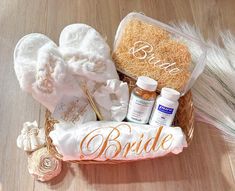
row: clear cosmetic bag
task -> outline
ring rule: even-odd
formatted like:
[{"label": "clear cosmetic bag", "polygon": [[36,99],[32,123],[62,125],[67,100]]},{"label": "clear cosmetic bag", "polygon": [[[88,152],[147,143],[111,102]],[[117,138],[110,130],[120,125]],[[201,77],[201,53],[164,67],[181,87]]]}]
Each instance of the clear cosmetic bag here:
[{"label": "clear cosmetic bag", "polygon": [[[206,51],[206,46],[202,41],[191,36],[183,33],[166,24],[160,22],[156,20],[139,13],[131,12],[120,23],[115,36],[113,51],[112,56],[116,64],[116,67],[118,71],[126,75],[135,79],[139,76],[143,75],[148,76],[158,81],[158,91],[160,91],[162,87],[169,87],[178,90],[183,95],[190,89],[198,77],[203,71],[205,65]],[[199,47],[204,51],[200,52],[195,52],[195,48]]]}]

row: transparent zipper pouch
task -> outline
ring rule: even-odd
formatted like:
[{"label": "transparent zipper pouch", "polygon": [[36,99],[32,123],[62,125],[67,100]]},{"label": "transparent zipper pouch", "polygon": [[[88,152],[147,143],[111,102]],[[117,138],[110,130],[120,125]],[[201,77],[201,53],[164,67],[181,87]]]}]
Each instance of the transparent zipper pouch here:
[{"label": "transparent zipper pouch", "polygon": [[[139,76],[148,76],[158,81],[158,92],[164,87],[169,87],[179,91],[183,95],[191,88],[198,77],[203,71],[205,65],[206,51],[206,46],[201,40],[180,31],[170,26],[139,13],[131,12],[121,22],[118,27],[115,37],[112,57],[115,62],[117,70],[125,75],[135,79]],[[203,50],[200,52],[194,52],[197,47]]]}]

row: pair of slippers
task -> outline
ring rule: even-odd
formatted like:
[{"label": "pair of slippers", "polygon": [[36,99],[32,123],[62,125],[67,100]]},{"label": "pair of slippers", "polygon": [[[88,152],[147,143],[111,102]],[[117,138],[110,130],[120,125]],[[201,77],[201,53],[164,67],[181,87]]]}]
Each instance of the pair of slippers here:
[{"label": "pair of slippers", "polygon": [[[125,118],[128,101],[128,89],[127,84],[120,82],[115,66],[110,56],[110,48],[100,34],[96,30],[89,26],[84,24],[73,24],[64,28],[60,35],[59,42],[59,46],[46,36],[38,33],[34,33],[27,35],[20,39],[15,48],[14,55],[14,69],[21,88],[32,95],[39,102],[52,112],[54,111],[58,103],[65,97],[71,97],[75,96],[79,98],[86,97],[82,89],[81,85],[85,83],[89,90],[92,94],[102,95],[102,100],[100,97],[97,99],[98,105],[103,112],[105,120],[122,120]],[[88,104],[81,117],[83,122],[88,121],[96,120],[96,116],[92,109]],[[113,101],[111,94],[117,96]],[[120,89],[125,92],[120,93]],[[120,116],[118,111],[122,112]],[[118,119],[114,118],[119,115]],[[107,102],[103,102],[104,98]]]}]

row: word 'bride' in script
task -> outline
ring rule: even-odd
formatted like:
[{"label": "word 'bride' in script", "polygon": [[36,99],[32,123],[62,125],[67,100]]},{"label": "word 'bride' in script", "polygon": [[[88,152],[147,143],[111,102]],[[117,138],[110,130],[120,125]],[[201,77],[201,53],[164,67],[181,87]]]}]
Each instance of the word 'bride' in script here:
[{"label": "word 'bride' in script", "polygon": [[[161,126],[157,128],[154,134],[150,137],[142,132],[137,133],[133,134],[131,125],[127,124],[122,124],[112,127],[112,126],[96,128],[86,134],[83,138],[80,143],[80,148],[81,156],[85,158],[89,157],[91,159],[104,158],[106,159],[125,158],[132,156],[140,156],[148,154],[153,154],[157,152],[161,153],[167,151],[171,146],[173,142],[173,134],[167,134],[161,135],[163,127]],[[137,137],[131,141],[127,138],[132,136]],[[105,128],[106,134],[102,133]]]},{"label": "word 'bride' in script", "polygon": [[181,72],[181,70],[180,69],[176,67],[176,63],[174,61],[173,63],[163,62],[162,60],[158,59],[156,55],[153,52],[154,49],[152,45],[147,42],[143,41],[138,41],[134,43],[133,48],[132,46],[129,50],[129,53],[133,55],[136,59],[142,60],[146,60],[147,62],[155,67],[157,67],[167,72],[171,75],[175,75]]}]

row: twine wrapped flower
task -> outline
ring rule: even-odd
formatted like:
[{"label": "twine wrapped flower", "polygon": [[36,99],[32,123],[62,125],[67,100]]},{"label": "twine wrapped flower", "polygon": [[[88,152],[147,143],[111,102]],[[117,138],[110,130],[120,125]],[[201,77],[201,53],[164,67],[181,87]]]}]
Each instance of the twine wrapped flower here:
[{"label": "twine wrapped flower", "polygon": [[61,165],[62,167],[61,161],[50,155],[46,148],[44,147],[34,152],[29,156],[28,161],[28,167],[29,173],[33,176],[38,180],[42,181],[42,182],[51,180],[53,178],[57,176],[61,171]]},{"label": "twine wrapped flower", "polygon": [[23,125],[23,129],[21,130],[21,134],[18,136],[17,141],[17,146],[21,149],[25,151],[30,152],[34,151],[44,146],[45,144],[45,132],[43,128],[39,128],[37,122],[35,121],[33,122],[25,122]]}]

